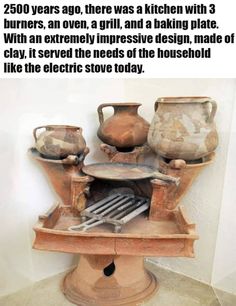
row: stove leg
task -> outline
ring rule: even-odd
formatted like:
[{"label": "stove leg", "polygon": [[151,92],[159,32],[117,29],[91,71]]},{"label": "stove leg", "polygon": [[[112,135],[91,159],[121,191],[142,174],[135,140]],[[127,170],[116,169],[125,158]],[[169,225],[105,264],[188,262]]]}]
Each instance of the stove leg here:
[{"label": "stove leg", "polygon": [[122,226],[120,225],[115,225],[115,233],[120,233],[122,229]]},{"label": "stove leg", "polygon": [[77,305],[86,306],[116,306],[121,305],[128,306],[135,306],[140,305],[140,303],[152,297],[158,289],[158,283],[154,275],[144,267],[144,257],[126,256],[98,255],[81,255],[78,266],[66,276],[63,282],[63,292],[68,300]]}]

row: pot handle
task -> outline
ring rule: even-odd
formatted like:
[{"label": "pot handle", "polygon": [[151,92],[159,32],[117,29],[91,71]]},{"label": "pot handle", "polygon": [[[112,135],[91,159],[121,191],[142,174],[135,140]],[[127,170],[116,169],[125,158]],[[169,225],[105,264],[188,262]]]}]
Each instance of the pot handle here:
[{"label": "pot handle", "polygon": [[156,113],[157,110],[159,101],[157,100],[156,99],[154,106],[154,110]]},{"label": "pot handle", "polygon": [[211,105],[211,111],[207,120],[205,120],[209,123],[212,123],[214,119],[217,109],[217,105],[216,101],[212,100],[209,100],[203,103],[210,103]]},{"label": "pot handle", "polygon": [[104,107],[112,107],[117,104],[113,103],[105,103],[100,105],[99,105],[97,109],[98,114],[99,118],[100,125],[101,124],[103,124],[104,120],[104,116],[103,111],[102,111]]},{"label": "pot handle", "polygon": [[38,126],[40,127],[36,127],[33,131],[33,135],[36,142],[38,140],[37,135],[37,130],[41,129],[42,128],[48,129],[47,128],[47,126]]},{"label": "pot handle", "polygon": [[165,181],[170,183],[174,183],[177,187],[178,186],[180,182],[180,178],[175,177],[158,172],[160,171],[155,171],[154,173],[153,171],[152,177]]}]

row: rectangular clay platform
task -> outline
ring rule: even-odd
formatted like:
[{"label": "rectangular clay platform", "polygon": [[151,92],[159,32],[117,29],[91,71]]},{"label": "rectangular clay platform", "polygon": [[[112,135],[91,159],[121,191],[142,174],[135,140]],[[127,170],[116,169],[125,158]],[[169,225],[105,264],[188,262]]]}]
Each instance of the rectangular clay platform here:
[{"label": "rectangular clay platform", "polygon": [[34,246],[35,249],[72,253],[106,255],[124,255],[147,256],[167,256],[194,257],[193,244],[198,237],[195,231],[195,225],[189,222],[185,215],[182,207],[177,210],[169,211],[164,219],[163,218],[159,221],[150,221],[146,215],[141,215],[135,218],[128,223],[123,225],[121,233],[113,233],[114,226],[108,224],[104,224],[93,228],[86,232],[72,231],[67,230],[68,226],[77,225],[81,222],[78,212],[74,212],[70,206],[63,206],[58,204],[45,214],[40,216],[38,222],[34,228],[36,235]]}]

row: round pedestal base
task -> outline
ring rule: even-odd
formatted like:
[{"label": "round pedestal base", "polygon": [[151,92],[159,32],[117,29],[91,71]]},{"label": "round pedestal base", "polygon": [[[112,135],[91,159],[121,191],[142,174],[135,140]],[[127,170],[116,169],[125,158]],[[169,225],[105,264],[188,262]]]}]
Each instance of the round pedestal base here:
[{"label": "round pedestal base", "polygon": [[133,306],[140,305],[141,302],[152,297],[158,288],[158,283],[154,275],[145,269],[143,257],[125,256],[112,256],[90,255],[81,255],[79,263],[76,269],[67,274],[63,282],[63,292],[68,300],[77,305],[84,306],[116,306],[121,305],[128,306]]}]

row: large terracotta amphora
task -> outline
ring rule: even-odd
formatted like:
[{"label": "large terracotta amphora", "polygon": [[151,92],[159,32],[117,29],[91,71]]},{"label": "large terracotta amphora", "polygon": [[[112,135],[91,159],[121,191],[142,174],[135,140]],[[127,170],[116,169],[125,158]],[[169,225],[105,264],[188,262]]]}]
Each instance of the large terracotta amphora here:
[{"label": "large terracotta amphora", "polygon": [[214,117],[217,109],[217,103],[208,97],[164,97],[158,99],[155,104],[155,114],[150,127],[148,135],[148,143],[155,152],[164,157],[170,159],[175,159],[194,160],[202,158],[215,150],[218,144],[218,137],[214,121]]},{"label": "large terracotta amphora", "polygon": [[[99,106],[97,110],[99,116],[100,126],[97,133],[98,137],[105,143],[117,147],[118,149],[127,148],[131,148],[135,146],[143,145],[147,140],[147,135],[149,127],[149,123],[142,118],[138,114],[138,107],[142,105],[138,103],[106,103]],[[110,117],[104,121],[103,108],[110,106],[114,108],[114,114]]]},{"label": "large terracotta amphora", "polygon": [[[78,155],[83,152],[86,146],[85,140],[82,135],[82,128],[74,126],[62,125],[47,125],[38,127],[33,130],[33,134],[35,139],[35,144],[36,148],[43,156],[51,158],[59,158],[57,159],[63,158],[69,155]],[[37,132],[42,129],[45,130],[38,135],[37,136]]]}]

